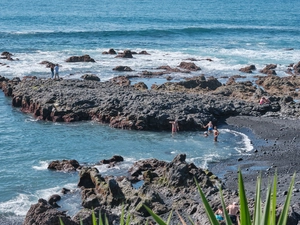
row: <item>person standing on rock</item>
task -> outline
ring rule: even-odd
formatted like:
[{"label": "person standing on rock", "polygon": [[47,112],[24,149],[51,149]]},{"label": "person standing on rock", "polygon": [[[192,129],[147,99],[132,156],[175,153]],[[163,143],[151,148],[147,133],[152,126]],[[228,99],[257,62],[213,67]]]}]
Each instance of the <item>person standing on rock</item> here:
[{"label": "person standing on rock", "polygon": [[173,121],[168,122],[172,124],[172,133],[174,133],[178,131],[179,131],[179,127],[178,122],[177,120]]},{"label": "person standing on rock", "polygon": [[55,78],[53,79],[56,79],[56,75],[59,80],[59,66],[57,63],[54,68],[55,72]]},{"label": "person standing on rock", "polygon": [[51,74],[51,78],[55,77],[54,76],[54,64],[51,64],[50,66]]},{"label": "person standing on rock", "polygon": [[233,202],[231,205],[227,206],[226,210],[228,211],[229,216],[231,220],[234,225],[238,225],[238,221],[237,216],[239,211],[239,207],[238,207],[236,202]]}]

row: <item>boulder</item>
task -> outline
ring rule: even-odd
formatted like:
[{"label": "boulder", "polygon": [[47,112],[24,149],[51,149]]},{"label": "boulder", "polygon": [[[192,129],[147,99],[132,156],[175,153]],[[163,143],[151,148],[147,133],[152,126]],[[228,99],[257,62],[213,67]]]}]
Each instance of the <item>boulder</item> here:
[{"label": "boulder", "polygon": [[298,63],[293,66],[294,73],[297,75],[299,75],[300,73],[300,60]]},{"label": "boulder", "polygon": [[249,65],[251,66],[247,66],[243,68],[239,69],[239,71],[246,73],[252,73],[253,70],[257,70],[256,69],[255,65]]},{"label": "boulder", "polygon": [[129,77],[121,76],[117,76],[119,77],[110,78],[112,79],[108,80],[114,84],[121,86],[129,86],[131,82],[128,78]]},{"label": "boulder", "polygon": [[124,158],[123,157],[118,155],[114,155],[111,159],[104,159],[100,161],[100,164],[111,164],[109,165],[113,166],[117,163],[119,162],[123,162],[124,160]]},{"label": "boulder", "polygon": [[124,52],[117,55],[116,57],[119,58],[133,58],[132,53],[130,50],[124,50]]},{"label": "boulder", "polygon": [[147,51],[143,50],[144,51],[140,51],[138,54],[146,55],[150,55]]},{"label": "boulder", "polygon": [[12,56],[14,55],[12,53],[5,51],[1,53],[1,56],[4,56],[0,58],[2,59],[6,59],[12,61],[13,60]]},{"label": "boulder", "polygon": [[95,60],[88,55],[85,55],[81,56],[72,56],[67,59],[66,58],[66,62],[95,62]]},{"label": "boulder", "polygon": [[259,71],[262,73],[270,75],[276,75],[275,68],[276,70],[277,65],[273,64],[268,64],[270,65],[266,65],[265,68],[264,68],[261,70]]},{"label": "boulder", "polygon": [[48,165],[48,169],[53,170],[69,172],[71,171],[75,171],[80,168],[80,164],[75,160],[61,160],[63,161],[55,160],[57,161],[53,161]]},{"label": "boulder", "polygon": [[197,66],[192,62],[181,62],[179,66],[180,68],[190,71],[196,71],[201,70],[201,68]]},{"label": "boulder", "polygon": [[55,208],[60,208],[59,204],[58,206],[57,203],[57,202],[61,200],[61,196],[57,194],[53,194],[55,195],[50,196],[49,200],[48,198],[48,203]]},{"label": "boulder", "polygon": [[113,69],[113,70],[120,71],[133,71],[130,67],[126,66],[118,66],[114,68]]},{"label": "boulder", "polygon": [[102,54],[109,54],[113,55],[117,54],[115,50],[114,49],[110,49],[107,51],[102,52]]},{"label": "boulder", "polygon": [[97,75],[91,74],[85,74],[82,76],[80,77],[85,80],[100,81],[100,79]]},{"label": "boulder", "polygon": [[65,225],[79,225],[73,221],[72,220],[69,216],[67,216],[65,212],[59,211],[55,208],[47,203],[47,201],[43,199],[38,199],[38,203],[31,205],[31,206],[26,215],[23,225],[61,225],[59,219],[60,218],[64,224]]},{"label": "boulder", "polygon": [[140,90],[147,90],[148,88],[148,86],[143,82],[139,82],[135,84],[134,85],[135,89]]}]

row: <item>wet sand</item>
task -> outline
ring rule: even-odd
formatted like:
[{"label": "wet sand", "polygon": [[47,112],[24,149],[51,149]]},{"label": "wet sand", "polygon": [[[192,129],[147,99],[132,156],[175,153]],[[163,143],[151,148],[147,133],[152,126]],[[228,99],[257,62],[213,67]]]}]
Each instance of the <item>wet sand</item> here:
[{"label": "wet sand", "polygon": [[225,120],[225,125],[248,135],[252,141],[255,149],[248,155],[222,162],[211,166],[210,170],[221,178],[225,184],[226,188],[234,190],[238,189],[238,178],[237,172],[239,168],[241,169],[248,198],[255,197],[255,192],[257,177],[261,172],[262,178],[262,192],[264,201],[264,196],[267,191],[267,186],[269,182],[273,182],[274,175],[276,171],[278,176],[277,189],[277,204],[283,204],[287,195],[285,195],[289,187],[293,173],[296,172],[296,176],[293,194],[291,200],[291,204],[300,203],[300,142],[299,138],[300,132],[300,120],[294,120],[260,117],[231,117]]}]

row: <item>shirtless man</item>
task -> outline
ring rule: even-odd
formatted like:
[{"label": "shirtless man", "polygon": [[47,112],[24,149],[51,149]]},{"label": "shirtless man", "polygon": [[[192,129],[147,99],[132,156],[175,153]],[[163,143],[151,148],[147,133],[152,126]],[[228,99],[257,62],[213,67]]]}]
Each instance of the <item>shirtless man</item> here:
[{"label": "shirtless man", "polygon": [[214,135],[214,141],[217,142],[217,137],[218,139],[219,132],[216,126],[215,126],[213,131]]},{"label": "shirtless man", "polygon": [[238,207],[236,202],[234,202],[225,209],[227,210],[231,220],[233,224],[237,225],[238,223],[237,219],[237,215],[239,211],[239,207]]},{"label": "shirtless man", "polygon": [[205,126],[202,127],[204,128],[208,128],[208,132],[211,133],[212,133],[213,129],[213,125],[212,121],[208,121],[210,122]]}]

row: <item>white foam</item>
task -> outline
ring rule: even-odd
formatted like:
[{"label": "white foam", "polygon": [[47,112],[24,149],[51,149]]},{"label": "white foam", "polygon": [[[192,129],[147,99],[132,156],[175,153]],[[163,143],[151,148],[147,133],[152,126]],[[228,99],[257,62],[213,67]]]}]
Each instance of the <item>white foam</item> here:
[{"label": "white foam", "polygon": [[109,165],[108,164],[96,165],[95,168],[97,168],[100,174],[104,176],[109,175],[124,175],[137,159],[131,158],[124,158],[124,161],[120,163],[113,167],[109,167]]},{"label": "white foam", "polygon": [[33,169],[38,170],[47,170],[49,163],[46,161],[39,161],[39,166],[32,166]]},{"label": "white foam", "polygon": [[[175,78],[190,77],[196,75],[205,74],[209,76],[233,75],[237,73],[239,69],[247,65],[254,64],[258,70],[263,68],[267,64],[276,63],[280,66],[276,70],[282,71],[286,70],[286,66],[293,62],[298,62],[300,55],[300,50],[287,51],[283,49],[270,50],[264,47],[253,46],[251,49],[224,49],[208,47],[196,49],[185,49],[181,52],[177,51],[164,51],[153,49],[132,49],[130,50],[138,52],[145,50],[151,55],[133,55],[134,59],[115,58],[115,55],[103,55],[102,52],[109,49],[78,50],[52,51],[37,51],[25,53],[14,53],[13,58],[20,60],[11,61],[0,59],[0,63],[4,63],[8,66],[1,66],[1,75],[9,78],[33,75],[43,78],[50,78],[50,69],[39,62],[46,61],[60,64],[60,76],[68,79],[79,78],[86,73],[92,73],[98,75],[103,82],[115,76],[124,75],[135,75],[146,70],[151,71],[163,65],[168,65],[173,68],[178,67],[181,62],[189,58],[195,58],[200,61],[193,62],[203,70],[188,73],[171,73]],[[71,56],[88,54],[97,61],[94,63],[68,63],[64,61]],[[132,72],[122,72],[114,71],[113,68],[120,65],[129,67],[135,71]],[[118,52],[124,51],[124,49],[114,49]],[[208,58],[212,59],[212,61],[206,60]]]},{"label": "white foam", "polygon": [[0,212],[5,213],[13,213],[18,216],[25,216],[28,210],[32,204],[36,203],[37,198],[36,200],[33,195],[31,195],[20,194],[14,198],[9,200],[9,201],[4,202],[0,202]]},{"label": "white foam", "polygon": [[243,137],[242,138],[242,140],[240,144],[244,145],[242,146],[244,147],[235,147],[235,150],[239,152],[239,153],[243,153],[252,151],[254,148],[251,141],[247,135],[243,133],[236,131],[228,129],[221,129],[218,131],[223,132],[229,132],[233,134],[234,135]]}]

